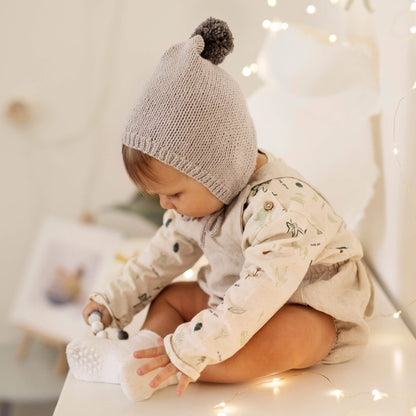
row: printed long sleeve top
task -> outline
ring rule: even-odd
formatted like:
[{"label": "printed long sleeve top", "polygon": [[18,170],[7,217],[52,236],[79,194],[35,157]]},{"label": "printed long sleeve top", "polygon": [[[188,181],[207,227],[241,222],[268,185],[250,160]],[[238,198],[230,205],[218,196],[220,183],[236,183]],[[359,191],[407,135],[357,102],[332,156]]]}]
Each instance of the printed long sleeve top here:
[{"label": "printed long sleeve top", "polygon": [[[343,313],[360,321],[369,303],[370,287],[363,275],[357,287],[356,271],[350,279],[333,279],[340,265],[350,261],[357,262],[362,256],[361,245],[323,197],[303,180],[297,172],[268,155],[269,162],[253,174],[249,184],[224,211],[201,219],[183,217],[172,211],[166,211],[163,224],[146,251],[139,258],[128,261],[122,277],[113,281],[105,293],[105,298],[118,322],[123,326],[176,276],[191,267],[203,253],[209,263],[198,272],[198,284],[210,297],[209,308],[200,312],[190,322],[180,325],[174,333],[165,337],[165,346],[172,363],[181,371],[196,380],[207,365],[218,363],[233,355],[287,302],[322,305],[320,309],[326,311],[325,303],[333,303],[327,295],[325,284],[331,286],[335,282],[334,291],[355,291],[353,301],[339,301],[340,293],[334,293],[337,299],[333,315],[339,310],[339,320]],[[319,278],[313,271],[320,268]],[[324,278],[326,269],[333,271]]]}]

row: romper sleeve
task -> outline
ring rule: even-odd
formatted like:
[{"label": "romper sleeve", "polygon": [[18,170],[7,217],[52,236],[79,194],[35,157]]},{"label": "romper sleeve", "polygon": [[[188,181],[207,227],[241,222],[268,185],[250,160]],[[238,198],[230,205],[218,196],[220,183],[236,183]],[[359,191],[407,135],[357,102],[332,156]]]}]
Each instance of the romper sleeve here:
[{"label": "romper sleeve", "polygon": [[299,286],[307,270],[322,250],[326,244],[326,233],[322,223],[318,227],[311,222],[298,204],[282,206],[277,196],[270,191],[260,192],[250,200],[244,216],[243,249],[245,260],[238,281],[226,291],[222,302],[214,309],[206,309],[198,314],[188,323],[183,324],[172,334],[164,338],[165,346],[170,359],[179,370],[196,380],[205,367],[225,360],[233,355],[246,344],[249,340],[289,299]]},{"label": "romper sleeve", "polygon": [[121,275],[110,281],[103,292],[95,292],[89,298],[107,307],[113,318],[112,325],[122,328],[131,322],[135,314],[139,312],[167,285],[175,278],[194,265],[203,253],[196,242],[180,233],[177,228],[177,214],[172,210],[168,210],[164,215],[163,224],[158,230],[142,254],[129,260],[124,267]]}]

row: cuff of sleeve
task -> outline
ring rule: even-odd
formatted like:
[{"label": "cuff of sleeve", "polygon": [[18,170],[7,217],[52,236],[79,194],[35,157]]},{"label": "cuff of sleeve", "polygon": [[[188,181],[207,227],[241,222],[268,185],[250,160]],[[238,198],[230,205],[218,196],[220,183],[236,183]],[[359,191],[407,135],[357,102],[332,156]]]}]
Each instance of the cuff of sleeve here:
[{"label": "cuff of sleeve", "polygon": [[194,381],[195,381],[199,378],[200,374],[196,369],[187,363],[181,360],[178,356],[172,343],[173,334],[168,334],[164,339],[164,345],[168,356],[170,360],[175,366],[177,368],[182,372],[188,376]]}]

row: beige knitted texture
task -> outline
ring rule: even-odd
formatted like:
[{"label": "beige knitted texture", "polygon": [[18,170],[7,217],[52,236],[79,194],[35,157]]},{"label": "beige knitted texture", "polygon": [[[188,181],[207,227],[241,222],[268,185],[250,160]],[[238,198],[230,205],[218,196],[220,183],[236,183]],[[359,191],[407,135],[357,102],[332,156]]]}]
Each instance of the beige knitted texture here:
[{"label": "beige knitted texture", "polygon": [[229,204],[247,183],[255,167],[257,148],[255,129],[247,108],[244,96],[238,85],[226,71],[200,56],[205,44],[201,36],[197,35],[183,43],[172,46],[163,56],[153,75],[142,88],[128,120],[122,141],[126,145],[142,151],[196,179],[206,187],[225,204]]}]

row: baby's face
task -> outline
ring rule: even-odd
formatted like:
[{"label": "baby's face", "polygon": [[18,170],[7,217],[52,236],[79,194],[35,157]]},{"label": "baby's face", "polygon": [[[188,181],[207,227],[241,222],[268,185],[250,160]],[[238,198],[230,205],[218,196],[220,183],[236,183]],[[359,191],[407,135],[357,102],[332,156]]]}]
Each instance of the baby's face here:
[{"label": "baby's face", "polygon": [[214,213],[225,205],[205,187],[201,183],[186,175],[174,168],[154,159],[151,166],[152,172],[155,177],[154,180],[147,179],[143,181],[148,191],[159,195],[161,207],[165,209],[173,209],[180,214],[191,217],[202,217]]}]

